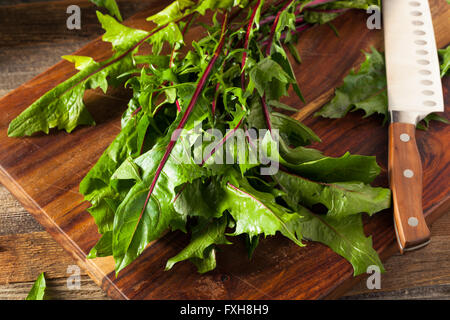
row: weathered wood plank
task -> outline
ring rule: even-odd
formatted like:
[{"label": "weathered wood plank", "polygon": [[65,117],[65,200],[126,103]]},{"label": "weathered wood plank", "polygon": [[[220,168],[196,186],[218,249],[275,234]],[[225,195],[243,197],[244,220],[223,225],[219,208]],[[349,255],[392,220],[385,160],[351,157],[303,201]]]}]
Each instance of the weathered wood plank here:
[{"label": "weathered wood plank", "polygon": [[378,294],[382,295],[385,292],[393,292],[400,289],[407,289],[445,285],[450,285],[450,246],[447,245],[450,243],[450,213],[447,213],[434,224],[432,228],[432,241],[425,249],[418,251],[410,252],[404,255],[397,254],[390,258],[385,265],[386,269],[386,273],[381,276],[381,290],[371,290],[367,289],[365,280],[355,286],[346,296],[351,296],[352,298],[373,296]]},{"label": "weathered wood plank", "polygon": [[37,222],[23,207],[7,190],[4,186],[0,185],[0,236],[6,235],[35,232],[40,231],[44,231],[43,227],[37,223]]},{"label": "weathered wood plank", "polygon": [[450,300],[450,285],[433,285],[435,286],[418,287],[403,289],[392,291],[371,292],[363,294],[356,296],[346,296],[341,299],[344,300]]},{"label": "weathered wood plank", "polygon": [[[0,277],[0,284],[19,282],[34,281],[39,273],[44,272],[50,278],[58,278],[68,276],[67,271],[68,266],[76,264],[71,256],[58,244],[54,241],[48,233],[44,232],[37,232],[22,234],[6,235],[0,236],[0,264],[1,268]],[[82,274],[87,274],[84,270]]]},{"label": "weathered wood plank", "polygon": [[[67,285],[67,278],[47,279],[46,299],[57,300],[106,300],[110,299],[106,295],[87,275],[80,276],[80,288],[69,289]],[[20,282],[22,283],[0,284],[0,300],[21,300],[25,299],[34,282]]]}]

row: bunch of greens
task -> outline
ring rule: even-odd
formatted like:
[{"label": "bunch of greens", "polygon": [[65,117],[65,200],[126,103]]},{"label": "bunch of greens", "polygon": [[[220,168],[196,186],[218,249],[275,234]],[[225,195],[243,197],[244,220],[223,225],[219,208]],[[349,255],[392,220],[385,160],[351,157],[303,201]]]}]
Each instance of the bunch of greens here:
[{"label": "bunch of greens", "polygon": [[[343,83],[340,87],[336,89],[335,94],[331,101],[324,105],[315,115],[327,118],[341,118],[350,112],[361,110],[365,113],[364,118],[378,113],[384,116],[384,123],[386,123],[389,117],[387,91],[387,81],[384,55],[372,47],[372,52],[365,53],[365,60],[358,71],[353,70],[344,78]],[[450,45],[445,49],[438,50],[441,58],[441,77],[444,77],[448,72],[450,64]],[[420,122],[417,126],[418,129],[427,130],[429,126],[430,121],[434,120],[448,124],[450,123],[447,119],[436,113],[431,113]]]},{"label": "bunch of greens", "polygon": [[[160,238],[167,230],[179,230],[191,233],[191,242],[182,251],[167,262],[167,270],[180,261],[189,260],[197,266],[199,272],[206,272],[216,267],[215,254],[220,245],[231,245],[230,239],[237,236],[246,240],[250,257],[257,246],[260,238],[280,233],[301,247],[305,240],[318,241],[327,245],[353,265],[355,274],[366,272],[368,265],[382,265],[369,237],[363,233],[362,213],[374,214],[390,206],[390,190],[369,186],[380,171],[374,157],[345,154],[338,158],[328,157],[306,145],[321,140],[310,128],[276,110],[293,110],[279,101],[292,87],[299,99],[303,98],[284,47],[290,48],[298,57],[292,44],[300,32],[315,24],[327,22],[346,10],[353,8],[365,9],[379,1],[311,1],[289,0],[271,2],[238,0],[177,0],[160,12],[148,18],[157,25],[152,31],[130,29],[109,16],[98,13],[99,20],[106,32],[102,40],[112,43],[114,54],[109,60],[98,62],[83,56],[64,56],[66,60],[72,61],[79,72],[44,95],[10,123],[9,135],[16,137],[56,128],[70,132],[79,125],[93,125],[94,121],[82,102],[85,89],[101,88],[105,92],[109,85],[124,82],[134,93],[122,118],[122,130],[80,184],[80,191],[92,205],[90,211],[102,236],[88,257],[114,256],[117,273],[135,260],[153,240]],[[231,160],[221,165],[219,148],[231,140],[239,129],[245,129],[244,149],[230,148]],[[184,36],[189,28],[196,28],[196,33],[204,33],[204,37],[189,44],[184,43]],[[260,174],[268,164],[268,158],[280,168],[270,176]],[[152,45],[152,55],[139,55],[138,50],[145,42]],[[268,129],[268,134],[256,138],[248,129]],[[264,155],[257,163],[249,161],[255,148]],[[199,156],[196,152],[199,143],[209,151]],[[212,137],[212,128],[221,131],[223,138]],[[208,11],[210,23],[198,21]],[[272,142],[279,142],[279,149],[272,148]]]}]

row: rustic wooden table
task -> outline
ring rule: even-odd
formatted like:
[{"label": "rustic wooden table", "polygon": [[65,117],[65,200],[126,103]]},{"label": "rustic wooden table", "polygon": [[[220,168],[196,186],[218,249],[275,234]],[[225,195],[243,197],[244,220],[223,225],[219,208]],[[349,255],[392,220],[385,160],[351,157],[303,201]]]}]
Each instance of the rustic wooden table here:
[{"label": "rustic wooden table", "polygon": [[[95,7],[87,0],[69,0],[53,1],[31,0],[0,0],[0,97],[42,72],[60,60],[60,56],[74,51],[102,33],[95,16]],[[91,280],[84,270],[80,270],[80,287],[69,285],[77,271],[74,261],[14,198],[4,187],[0,185],[0,299],[23,299],[31,287],[34,280],[40,272],[44,271],[48,280],[48,296],[54,299],[108,299],[104,292]],[[367,290],[365,283],[361,283],[351,290],[343,299],[450,299],[450,214],[447,213],[432,226],[433,242],[424,249],[403,256],[395,255],[385,263],[387,272],[381,276],[381,290]],[[80,30],[68,30],[66,26],[67,7],[74,4],[80,6],[82,14]],[[144,0],[118,0],[124,19],[146,6]]]}]

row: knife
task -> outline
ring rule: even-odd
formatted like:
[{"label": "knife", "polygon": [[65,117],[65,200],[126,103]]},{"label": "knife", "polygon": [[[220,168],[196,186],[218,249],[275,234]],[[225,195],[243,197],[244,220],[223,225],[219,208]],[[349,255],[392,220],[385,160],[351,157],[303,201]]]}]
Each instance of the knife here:
[{"label": "knife", "polygon": [[415,131],[417,123],[432,112],[444,112],[443,96],[438,57],[430,8],[427,0],[383,0],[383,16],[388,96],[389,108],[391,123],[389,127],[389,159],[388,163],[389,179],[393,197],[394,223],[398,243],[401,253],[423,247],[430,242],[430,232],[423,215],[422,204],[422,165],[415,138]]}]

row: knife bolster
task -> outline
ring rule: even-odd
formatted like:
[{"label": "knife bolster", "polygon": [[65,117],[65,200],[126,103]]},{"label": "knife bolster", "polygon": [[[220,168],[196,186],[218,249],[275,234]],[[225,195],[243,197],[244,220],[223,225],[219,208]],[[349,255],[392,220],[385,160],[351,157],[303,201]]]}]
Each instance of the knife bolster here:
[{"label": "knife bolster", "polygon": [[423,112],[408,112],[392,110],[390,112],[391,123],[396,123],[413,124],[415,127],[425,116]]},{"label": "knife bolster", "polygon": [[390,187],[392,191],[393,201],[394,220],[400,252],[411,250],[422,247],[430,241],[430,232],[424,217],[422,209],[422,165],[415,138],[415,124],[394,122],[390,124],[389,131],[389,157],[388,166]]}]

